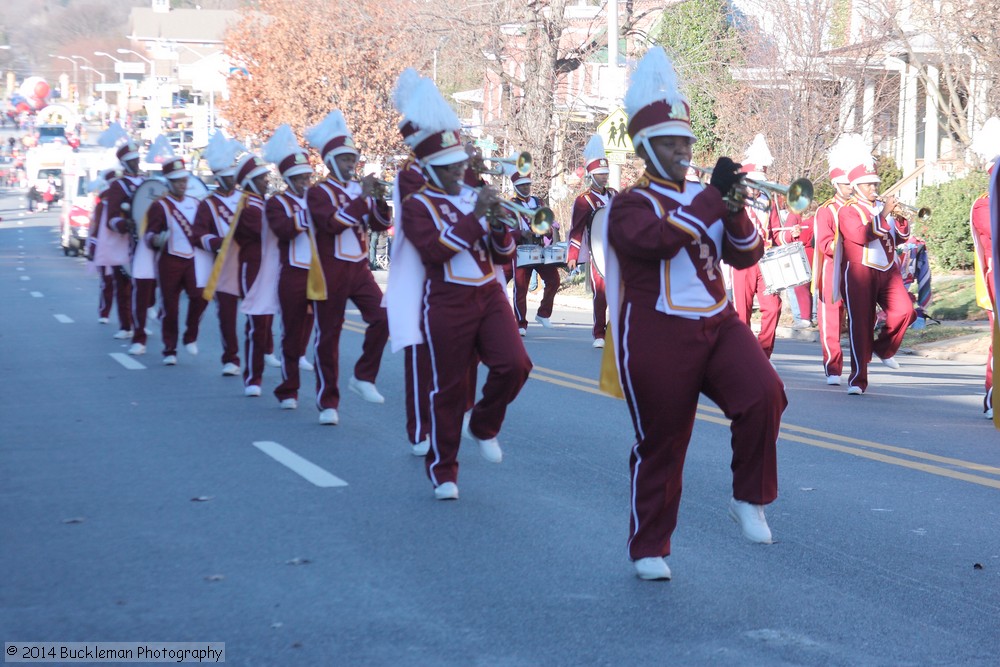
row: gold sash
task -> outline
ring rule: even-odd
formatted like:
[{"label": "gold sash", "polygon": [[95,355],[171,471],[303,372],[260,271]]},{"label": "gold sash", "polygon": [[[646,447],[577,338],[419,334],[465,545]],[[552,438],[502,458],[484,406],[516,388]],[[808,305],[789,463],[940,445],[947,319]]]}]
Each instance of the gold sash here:
[{"label": "gold sash", "polygon": [[308,270],[307,281],[307,298],[311,300],[327,300],[327,288],[321,264],[319,260],[317,244],[315,238],[313,226],[311,224],[308,229],[311,255],[310,266]]}]

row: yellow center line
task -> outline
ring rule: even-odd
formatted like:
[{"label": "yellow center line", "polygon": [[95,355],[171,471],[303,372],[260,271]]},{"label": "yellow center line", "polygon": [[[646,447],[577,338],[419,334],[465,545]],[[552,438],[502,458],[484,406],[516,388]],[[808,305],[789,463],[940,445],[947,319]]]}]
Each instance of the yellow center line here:
[{"label": "yellow center line", "polygon": [[[856,456],[994,488],[1000,489],[1000,481],[947,468],[870,451],[877,450],[925,460],[987,474],[1000,475],[1000,468],[851,437],[787,423],[782,423],[780,438],[785,440],[836,451]],[[595,387],[599,384],[596,380],[546,368],[535,366],[531,374],[531,378],[552,384],[600,396],[612,398]],[[700,405],[696,419],[728,427],[731,422],[716,406]],[[826,442],[815,438],[821,438],[835,442]],[[853,447],[838,443],[846,443],[857,446]]]}]

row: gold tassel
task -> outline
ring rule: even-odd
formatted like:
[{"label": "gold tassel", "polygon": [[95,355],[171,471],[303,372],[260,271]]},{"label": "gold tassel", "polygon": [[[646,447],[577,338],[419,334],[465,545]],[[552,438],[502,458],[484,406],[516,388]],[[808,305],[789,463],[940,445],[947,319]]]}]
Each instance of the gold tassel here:
[{"label": "gold tassel", "polygon": [[615,398],[624,399],[617,367],[615,354],[614,340],[611,334],[611,327],[606,328],[605,345],[602,355],[601,367],[599,381],[599,387],[601,391]]},{"label": "gold tassel", "polygon": [[219,252],[213,264],[213,268],[207,283],[203,291],[203,297],[207,302],[213,299],[221,273],[224,264],[241,214],[249,195],[244,192],[239,201],[236,210],[232,218],[232,222],[224,238]]},{"label": "gold tassel", "polygon": [[311,259],[307,277],[307,298],[311,300],[327,300],[327,288],[322,268],[319,259],[317,246],[313,229],[311,225],[308,231],[310,243]]}]

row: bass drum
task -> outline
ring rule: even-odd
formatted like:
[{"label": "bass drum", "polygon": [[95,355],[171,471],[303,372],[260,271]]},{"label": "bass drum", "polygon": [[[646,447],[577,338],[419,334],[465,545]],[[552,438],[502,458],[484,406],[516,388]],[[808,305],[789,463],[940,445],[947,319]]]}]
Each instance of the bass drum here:
[{"label": "bass drum", "polygon": [[589,233],[589,239],[591,258],[593,264],[599,275],[603,278],[605,274],[605,259],[606,255],[604,245],[605,228],[607,224],[607,219],[608,207],[603,207],[594,213]]},{"label": "bass drum", "polygon": [[[138,187],[132,197],[131,208],[132,219],[139,225],[145,217],[149,209],[156,200],[167,194],[169,188],[166,179],[160,176],[155,176],[147,179]],[[210,192],[209,187],[198,177],[191,174],[188,178],[188,186],[186,194],[200,200],[204,199]]]}]

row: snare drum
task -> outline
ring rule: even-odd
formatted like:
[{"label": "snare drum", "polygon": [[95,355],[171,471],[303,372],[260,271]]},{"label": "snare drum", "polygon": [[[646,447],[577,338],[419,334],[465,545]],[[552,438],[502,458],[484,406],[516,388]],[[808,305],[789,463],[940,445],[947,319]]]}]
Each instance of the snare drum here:
[{"label": "snare drum", "polygon": [[515,267],[522,268],[537,266],[543,264],[543,248],[538,245],[533,245],[528,244],[517,246]]},{"label": "snare drum", "polygon": [[793,288],[810,282],[811,278],[811,268],[809,264],[804,245],[800,242],[796,242],[767,250],[758,264],[766,287],[765,293],[773,294],[781,290]]},{"label": "snare drum", "polygon": [[558,242],[544,248],[543,253],[543,263],[546,265],[565,265],[567,260],[568,248],[568,242]]}]

